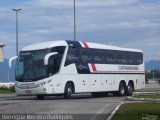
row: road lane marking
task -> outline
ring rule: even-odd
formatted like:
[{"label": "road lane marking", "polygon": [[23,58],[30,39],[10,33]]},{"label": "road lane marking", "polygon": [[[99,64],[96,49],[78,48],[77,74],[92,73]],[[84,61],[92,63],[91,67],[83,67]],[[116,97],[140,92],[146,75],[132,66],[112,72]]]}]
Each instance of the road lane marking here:
[{"label": "road lane marking", "polygon": [[111,120],[112,118],[120,107],[123,103],[123,102],[119,104],[113,111],[107,119],[107,120]]},{"label": "road lane marking", "polygon": [[98,110],[96,113],[90,120],[95,120],[98,116],[98,115],[102,114],[102,113],[109,105],[110,104],[105,104],[103,108],[102,106],[102,109]]}]

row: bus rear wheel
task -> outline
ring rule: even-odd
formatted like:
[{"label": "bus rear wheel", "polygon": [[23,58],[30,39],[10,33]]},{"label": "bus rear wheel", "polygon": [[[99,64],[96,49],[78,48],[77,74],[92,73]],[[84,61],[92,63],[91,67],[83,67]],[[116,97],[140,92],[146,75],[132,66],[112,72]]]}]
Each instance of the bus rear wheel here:
[{"label": "bus rear wheel", "polygon": [[125,96],[126,92],[126,87],[124,83],[122,81],[119,86],[119,89],[118,94],[121,96]]},{"label": "bus rear wheel", "polygon": [[72,92],[73,94],[72,84],[70,83],[68,83],[65,85],[64,98],[67,99],[71,98]]},{"label": "bus rear wheel", "polygon": [[131,82],[130,83],[129,81],[127,88],[127,96],[131,96],[133,93],[133,88],[134,90],[133,85]]}]

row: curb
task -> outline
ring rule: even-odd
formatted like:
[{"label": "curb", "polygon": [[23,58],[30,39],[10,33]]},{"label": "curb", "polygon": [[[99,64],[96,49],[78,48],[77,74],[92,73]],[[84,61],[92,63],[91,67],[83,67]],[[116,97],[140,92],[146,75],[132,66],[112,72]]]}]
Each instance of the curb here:
[{"label": "curb", "polygon": [[137,98],[131,97],[127,97],[125,98],[129,101],[142,101],[155,102],[160,102],[160,99],[156,99],[148,98]]},{"label": "curb", "polygon": [[134,92],[133,95],[138,95],[151,94],[156,94],[160,93],[160,91],[156,91],[152,92]]},{"label": "curb", "polygon": [[113,116],[114,116],[116,112],[120,107],[123,103],[124,104],[123,102],[121,103],[115,108],[107,119],[107,120],[111,120]]},{"label": "curb", "polygon": [[[160,99],[150,98],[136,98],[133,96],[128,96],[127,95],[126,100],[131,101],[139,101],[152,102],[160,102]],[[156,94],[160,94],[160,91],[154,91],[152,92],[134,92],[133,95],[147,95]]]}]

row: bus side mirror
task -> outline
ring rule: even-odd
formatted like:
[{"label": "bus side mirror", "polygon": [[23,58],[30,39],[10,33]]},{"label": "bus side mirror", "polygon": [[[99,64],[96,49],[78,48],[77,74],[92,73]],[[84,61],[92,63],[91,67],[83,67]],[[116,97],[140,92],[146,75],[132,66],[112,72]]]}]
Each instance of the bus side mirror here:
[{"label": "bus side mirror", "polygon": [[44,65],[48,65],[49,58],[54,55],[58,54],[58,52],[53,52],[51,53],[47,53],[49,54],[45,55],[44,60]]},{"label": "bus side mirror", "polygon": [[12,61],[18,58],[18,56],[15,56],[9,59],[9,68],[13,67],[12,66]]}]

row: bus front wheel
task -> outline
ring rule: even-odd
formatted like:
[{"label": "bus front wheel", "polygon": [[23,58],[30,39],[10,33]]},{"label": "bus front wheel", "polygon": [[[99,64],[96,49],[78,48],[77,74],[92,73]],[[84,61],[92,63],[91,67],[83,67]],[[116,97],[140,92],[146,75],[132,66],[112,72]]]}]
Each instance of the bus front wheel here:
[{"label": "bus front wheel", "polygon": [[65,85],[64,98],[67,99],[71,98],[72,92],[73,94],[72,84],[70,83],[68,83]]}]

